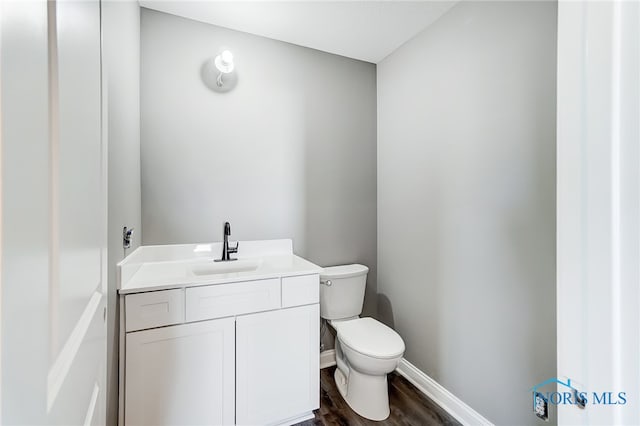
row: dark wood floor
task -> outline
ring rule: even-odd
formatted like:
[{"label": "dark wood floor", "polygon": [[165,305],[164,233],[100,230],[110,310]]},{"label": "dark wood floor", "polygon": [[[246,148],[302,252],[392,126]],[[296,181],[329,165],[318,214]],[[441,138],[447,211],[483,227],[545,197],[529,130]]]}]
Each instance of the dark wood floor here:
[{"label": "dark wood floor", "polygon": [[390,417],[384,421],[376,422],[362,418],[351,409],[341,396],[335,384],[333,377],[335,367],[321,369],[321,400],[320,409],[315,411],[315,419],[299,423],[298,426],[332,425],[354,426],[369,425],[458,425],[460,424],[445,411],[424,395],[403,377],[394,372],[388,376],[390,404]]}]

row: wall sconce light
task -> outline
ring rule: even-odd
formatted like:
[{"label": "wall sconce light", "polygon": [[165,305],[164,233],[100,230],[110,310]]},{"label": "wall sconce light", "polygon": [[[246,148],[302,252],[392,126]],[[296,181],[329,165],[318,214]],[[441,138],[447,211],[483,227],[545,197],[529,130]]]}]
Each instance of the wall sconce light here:
[{"label": "wall sconce light", "polygon": [[234,58],[231,51],[225,49],[213,58],[206,61],[203,65],[201,71],[201,77],[206,86],[210,89],[216,92],[227,92],[234,88],[237,83],[237,73],[233,71],[235,70]]}]

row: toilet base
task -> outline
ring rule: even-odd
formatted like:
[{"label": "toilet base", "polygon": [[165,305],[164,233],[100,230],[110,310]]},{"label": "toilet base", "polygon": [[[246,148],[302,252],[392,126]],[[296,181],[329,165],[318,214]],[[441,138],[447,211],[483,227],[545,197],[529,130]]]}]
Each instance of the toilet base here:
[{"label": "toilet base", "polygon": [[334,375],[334,379],[339,392],[351,408],[359,415],[370,420],[379,421],[387,419],[390,413],[389,405],[387,379],[387,374],[381,375],[365,375],[352,368],[349,369],[349,376],[347,379],[340,369],[336,368]]}]

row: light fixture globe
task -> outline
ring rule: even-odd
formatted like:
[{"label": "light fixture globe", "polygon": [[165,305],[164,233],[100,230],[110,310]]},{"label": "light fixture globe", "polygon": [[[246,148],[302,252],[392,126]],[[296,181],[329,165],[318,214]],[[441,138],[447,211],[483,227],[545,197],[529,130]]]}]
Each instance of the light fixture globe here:
[{"label": "light fixture globe", "polygon": [[222,73],[230,73],[234,70],[233,55],[229,50],[225,50],[215,57],[215,65],[218,70]]},{"label": "light fixture globe", "polygon": [[238,79],[237,71],[234,62],[234,57],[231,51],[226,49],[219,49],[217,56],[210,56],[203,64],[201,68],[201,77],[205,85],[214,92],[220,93],[229,92],[237,85]]}]

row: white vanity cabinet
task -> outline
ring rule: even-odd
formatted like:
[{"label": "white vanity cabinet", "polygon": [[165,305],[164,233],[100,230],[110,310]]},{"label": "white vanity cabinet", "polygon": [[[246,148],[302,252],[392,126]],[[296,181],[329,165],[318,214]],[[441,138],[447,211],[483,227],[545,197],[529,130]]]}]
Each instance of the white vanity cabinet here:
[{"label": "white vanity cabinet", "polygon": [[297,276],[283,276],[211,285],[185,285],[179,288],[121,294],[121,369],[121,425],[257,425],[290,424],[308,418],[319,405],[319,275],[314,273]]},{"label": "white vanity cabinet", "polygon": [[128,333],[126,337],[126,386],[125,417],[127,425],[228,425],[234,423],[235,412],[234,401],[235,359],[235,324],[233,317]]}]

